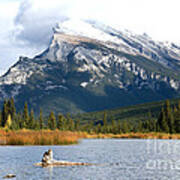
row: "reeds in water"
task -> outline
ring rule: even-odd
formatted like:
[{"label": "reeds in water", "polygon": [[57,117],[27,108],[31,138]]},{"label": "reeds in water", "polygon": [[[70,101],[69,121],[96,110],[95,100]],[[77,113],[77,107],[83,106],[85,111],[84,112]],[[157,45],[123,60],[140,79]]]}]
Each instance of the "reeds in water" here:
[{"label": "reeds in water", "polygon": [[78,140],[84,136],[83,133],[74,132],[64,131],[60,131],[56,130],[54,131],[46,130],[38,131],[28,130],[10,131],[6,132],[2,130],[0,132],[0,144],[3,145],[65,145],[74,144],[78,143]]},{"label": "reeds in water", "polygon": [[91,138],[89,139],[98,138],[102,139],[107,138],[116,138],[137,139],[180,139],[180,134],[176,134],[158,133],[154,132],[146,133],[140,133],[142,132],[136,133],[116,134],[97,134],[93,133],[89,134],[85,132],[77,132],[65,131],[53,130],[55,131],[47,130],[36,131],[34,130],[28,130],[25,129],[16,131],[4,130],[0,130],[0,145],[64,145],[77,144],[79,139],[86,138]]}]

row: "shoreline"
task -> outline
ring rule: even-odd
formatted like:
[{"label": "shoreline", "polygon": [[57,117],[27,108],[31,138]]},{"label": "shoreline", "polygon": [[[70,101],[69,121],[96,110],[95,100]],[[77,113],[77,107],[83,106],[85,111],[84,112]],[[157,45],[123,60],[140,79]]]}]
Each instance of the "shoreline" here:
[{"label": "shoreline", "polygon": [[42,131],[36,130],[30,130],[24,129],[22,130],[13,131],[9,130],[0,130],[0,146],[7,146],[20,145],[24,146],[43,145],[69,145],[78,144],[79,140],[84,139],[168,139],[180,139],[180,134],[175,134],[159,133],[155,132],[141,133],[137,132],[137,133],[114,134],[99,134],[76,131],[75,132],[54,130],[55,131],[49,130],[40,130]]}]

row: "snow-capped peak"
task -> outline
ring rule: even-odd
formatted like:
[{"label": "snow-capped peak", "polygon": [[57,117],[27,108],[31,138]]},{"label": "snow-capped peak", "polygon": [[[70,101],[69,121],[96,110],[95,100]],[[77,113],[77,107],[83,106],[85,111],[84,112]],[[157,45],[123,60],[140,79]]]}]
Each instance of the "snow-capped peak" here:
[{"label": "snow-capped peak", "polygon": [[75,19],[70,19],[66,21],[65,21],[62,23],[58,23],[56,27],[55,29],[54,27],[55,33],[62,33],[76,36],[80,36],[87,37],[93,39],[95,39],[101,41],[107,41],[116,42],[120,40],[118,38],[113,36],[108,33],[102,28],[97,28],[91,23],[87,21]]}]

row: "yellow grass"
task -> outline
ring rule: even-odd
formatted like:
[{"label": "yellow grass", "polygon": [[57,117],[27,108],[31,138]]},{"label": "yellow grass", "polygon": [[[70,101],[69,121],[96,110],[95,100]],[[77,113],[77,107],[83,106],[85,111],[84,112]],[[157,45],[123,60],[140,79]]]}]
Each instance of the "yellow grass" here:
[{"label": "yellow grass", "polygon": [[79,132],[61,131],[57,130],[53,131],[49,130],[44,130],[40,131],[30,130],[23,129],[23,130],[14,131],[0,130],[0,145],[65,145],[74,144],[78,143],[78,140],[84,138],[113,138],[124,138],[151,139],[180,139],[180,134],[176,134],[156,133],[155,132],[149,133],[137,133],[117,134],[97,134],[93,133],[89,134],[85,132]]},{"label": "yellow grass", "polygon": [[180,139],[180,134],[173,134],[161,133],[153,132],[147,133],[143,133],[137,132],[139,133],[133,133],[117,134],[88,134],[87,133],[86,138],[119,138],[124,139],[122,138],[131,139]]},{"label": "yellow grass", "polygon": [[84,135],[83,133],[73,132],[66,131],[66,132],[55,130],[56,131],[44,130],[40,131],[28,130],[10,131],[6,132],[7,131],[0,130],[0,144],[3,145],[63,145],[74,144],[78,143],[78,141],[79,139],[84,137]]}]

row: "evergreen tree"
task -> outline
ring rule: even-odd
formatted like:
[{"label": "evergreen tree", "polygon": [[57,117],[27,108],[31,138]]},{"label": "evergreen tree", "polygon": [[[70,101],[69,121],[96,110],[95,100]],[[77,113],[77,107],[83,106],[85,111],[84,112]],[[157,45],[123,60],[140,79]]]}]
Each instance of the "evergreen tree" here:
[{"label": "evergreen tree", "polygon": [[40,129],[43,129],[44,128],[43,117],[43,113],[41,108],[40,110],[39,119],[39,123]]},{"label": "evergreen tree", "polygon": [[[80,130],[80,120],[79,119],[75,121],[75,130],[78,131]],[[90,128],[88,128],[88,131]],[[91,127],[89,126],[89,127]]]},{"label": "evergreen tree", "polygon": [[172,113],[171,113],[169,117],[169,126],[170,132],[171,134],[175,133],[175,126],[174,117]]},{"label": "evergreen tree", "polygon": [[35,127],[35,125],[34,112],[32,108],[31,110],[29,120],[29,124],[27,124],[27,128],[32,129],[36,128]]},{"label": "evergreen tree", "polygon": [[62,125],[63,127],[63,122],[62,117],[64,117],[60,114],[58,114],[57,124],[57,128],[60,130],[64,129],[63,128]]},{"label": "evergreen tree", "polygon": [[54,114],[54,112],[51,112],[48,119],[48,127],[49,129],[54,130],[56,129],[56,118]]},{"label": "evergreen tree", "polygon": [[128,133],[129,132],[129,128],[127,122],[128,121],[124,121],[122,124],[122,129],[123,133]]},{"label": "evergreen tree", "polygon": [[107,112],[104,112],[103,117],[103,132],[106,133],[107,129]]},{"label": "evergreen tree", "polygon": [[0,112],[0,128],[2,125],[2,112]]},{"label": "evergreen tree", "polygon": [[176,133],[180,133],[180,110],[179,110],[174,114],[175,128]]},{"label": "evergreen tree", "polygon": [[23,126],[23,122],[21,113],[19,113],[21,112],[17,113],[15,120],[17,128],[20,129],[25,128]]},{"label": "evergreen tree", "polygon": [[73,131],[75,127],[75,126],[74,122],[70,116],[69,112],[66,116],[67,118],[67,122],[68,130]]},{"label": "evergreen tree", "polygon": [[13,98],[12,98],[8,100],[6,100],[4,101],[2,110],[1,115],[1,122],[0,126],[3,126],[4,127],[8,118],[9,113],[11,116],[11,118],[12,122],[15,117],[16,113],[16,111]]},{"label": "evergreen tree", "polygon": [[155,132],[156,130],[156,122],[152,117],[151,113],[149,110],[147,117],[148,115],[148,118],[146,122],[145,123],[145,127],[146,131],[151,132]]},{"label": "evergreen tree", "polygon": [[69,120],[69,129],[70,131],[74,131],[75,128],[75,124],[72,118],[70,119]]},{"label": "evergreen tree", "polygon": [[[122,121],[118,120],[117,131],[117,133],[121,134],[122,133],[121,122]],[[108,129],[108,134],[110,132]]]},{"label": "evergreen tree", "polygon": [[147,126],[147,131],[150,132],[153,130],[152,123],[152,116],[150,110],[148,113]]},{"label": "evergreen tree", "polygon": [[152,121],[152,131],[155,132],[156,132],[156,121],[158,120],[154,119]]},{"label": "evergreen tree", "polygon": [[107,112],[104,112],[103,119],[103,124],[106,128],[107,124]]},{"label": "evergreen tree", "polygon": [[161,128],[163,132],[169,133],[169,129],[165,116],[163,112],[163,114],[162,118],[163,116],[162,121],[162,127]]},{"label": "evergreen tree", "polygon": [[23,127],[24,125],[26,129],[27,128],[29,124],[29,117],[28,106],[26,102],[24,106],[23,117],[23,122],[24,120],[23,125],[24,123]]},{"label": "evergreen tree", "polygon": [[116,134],[117,132],[117,124],[115,120],[113,119],[111,123],[111,133],[112,133]]},{"label": "evergreen tree", "polygon": [[5,126],[8,116],[8,103],[6,99],[3,104],[2,115],[2,127],[6,127]]},{"label": "evergreen tree", "polygon": [[171,108],[169,100],[166,100],[165,103],[164,108],[162,108],[160,115],[157,122],[158,130],[159,131],[165,132],[168,133],[175,133],[175,126],[173,113]]},{"label": "evergreen tree", "polygon": [[174,120],[172,112],[170,105],[170,101],[168,100],[166,100],[165,103],[165,118],[167,122],[169,128],[169,132],[172,133],[176,132],[175,131],[174,124]]},{"label": "evergreen tree", "polygon": [[8,100],[8,104],[9,112],[11,115],[12,120],[14,120],[16,114],[16,110],[14,102],[14,100],[15,99],[11,98]]},{"label": "evergreen tree", "polygon": [[164,109],[162,108],[161,107],[161,111],[158,117],[156,124],[156,130],[157,132],[161,132],[162,130],[162,121]]},{"label": "evergreen tree", "polygon": [[66,129],[66,125],[64,116],[62,114],[58,114],[58,118],[57,127],[59,130],[65,130]]},{"label": "evergreen tree", "polygon": [[159,131],[160,131],[164,132],[169,133],[169,128],[166,117],[166,114],[163,107],[160,114],[160,115],[158,119],[158,123]]},{"label": "evergreen tree", "polygon": [[177,109],[180,110],[180,101],[179,99]]},{"label": "evergreen tree", "polygon": [[139,121],[137,127],[137,132],[143,132],[143,125],[142,121]]},{"label": "evergreen tree", "polygon": [[33,121],[35,122],[34,125],[34,129],[39,130],[40,128],[40,126],[39,121]]}]

